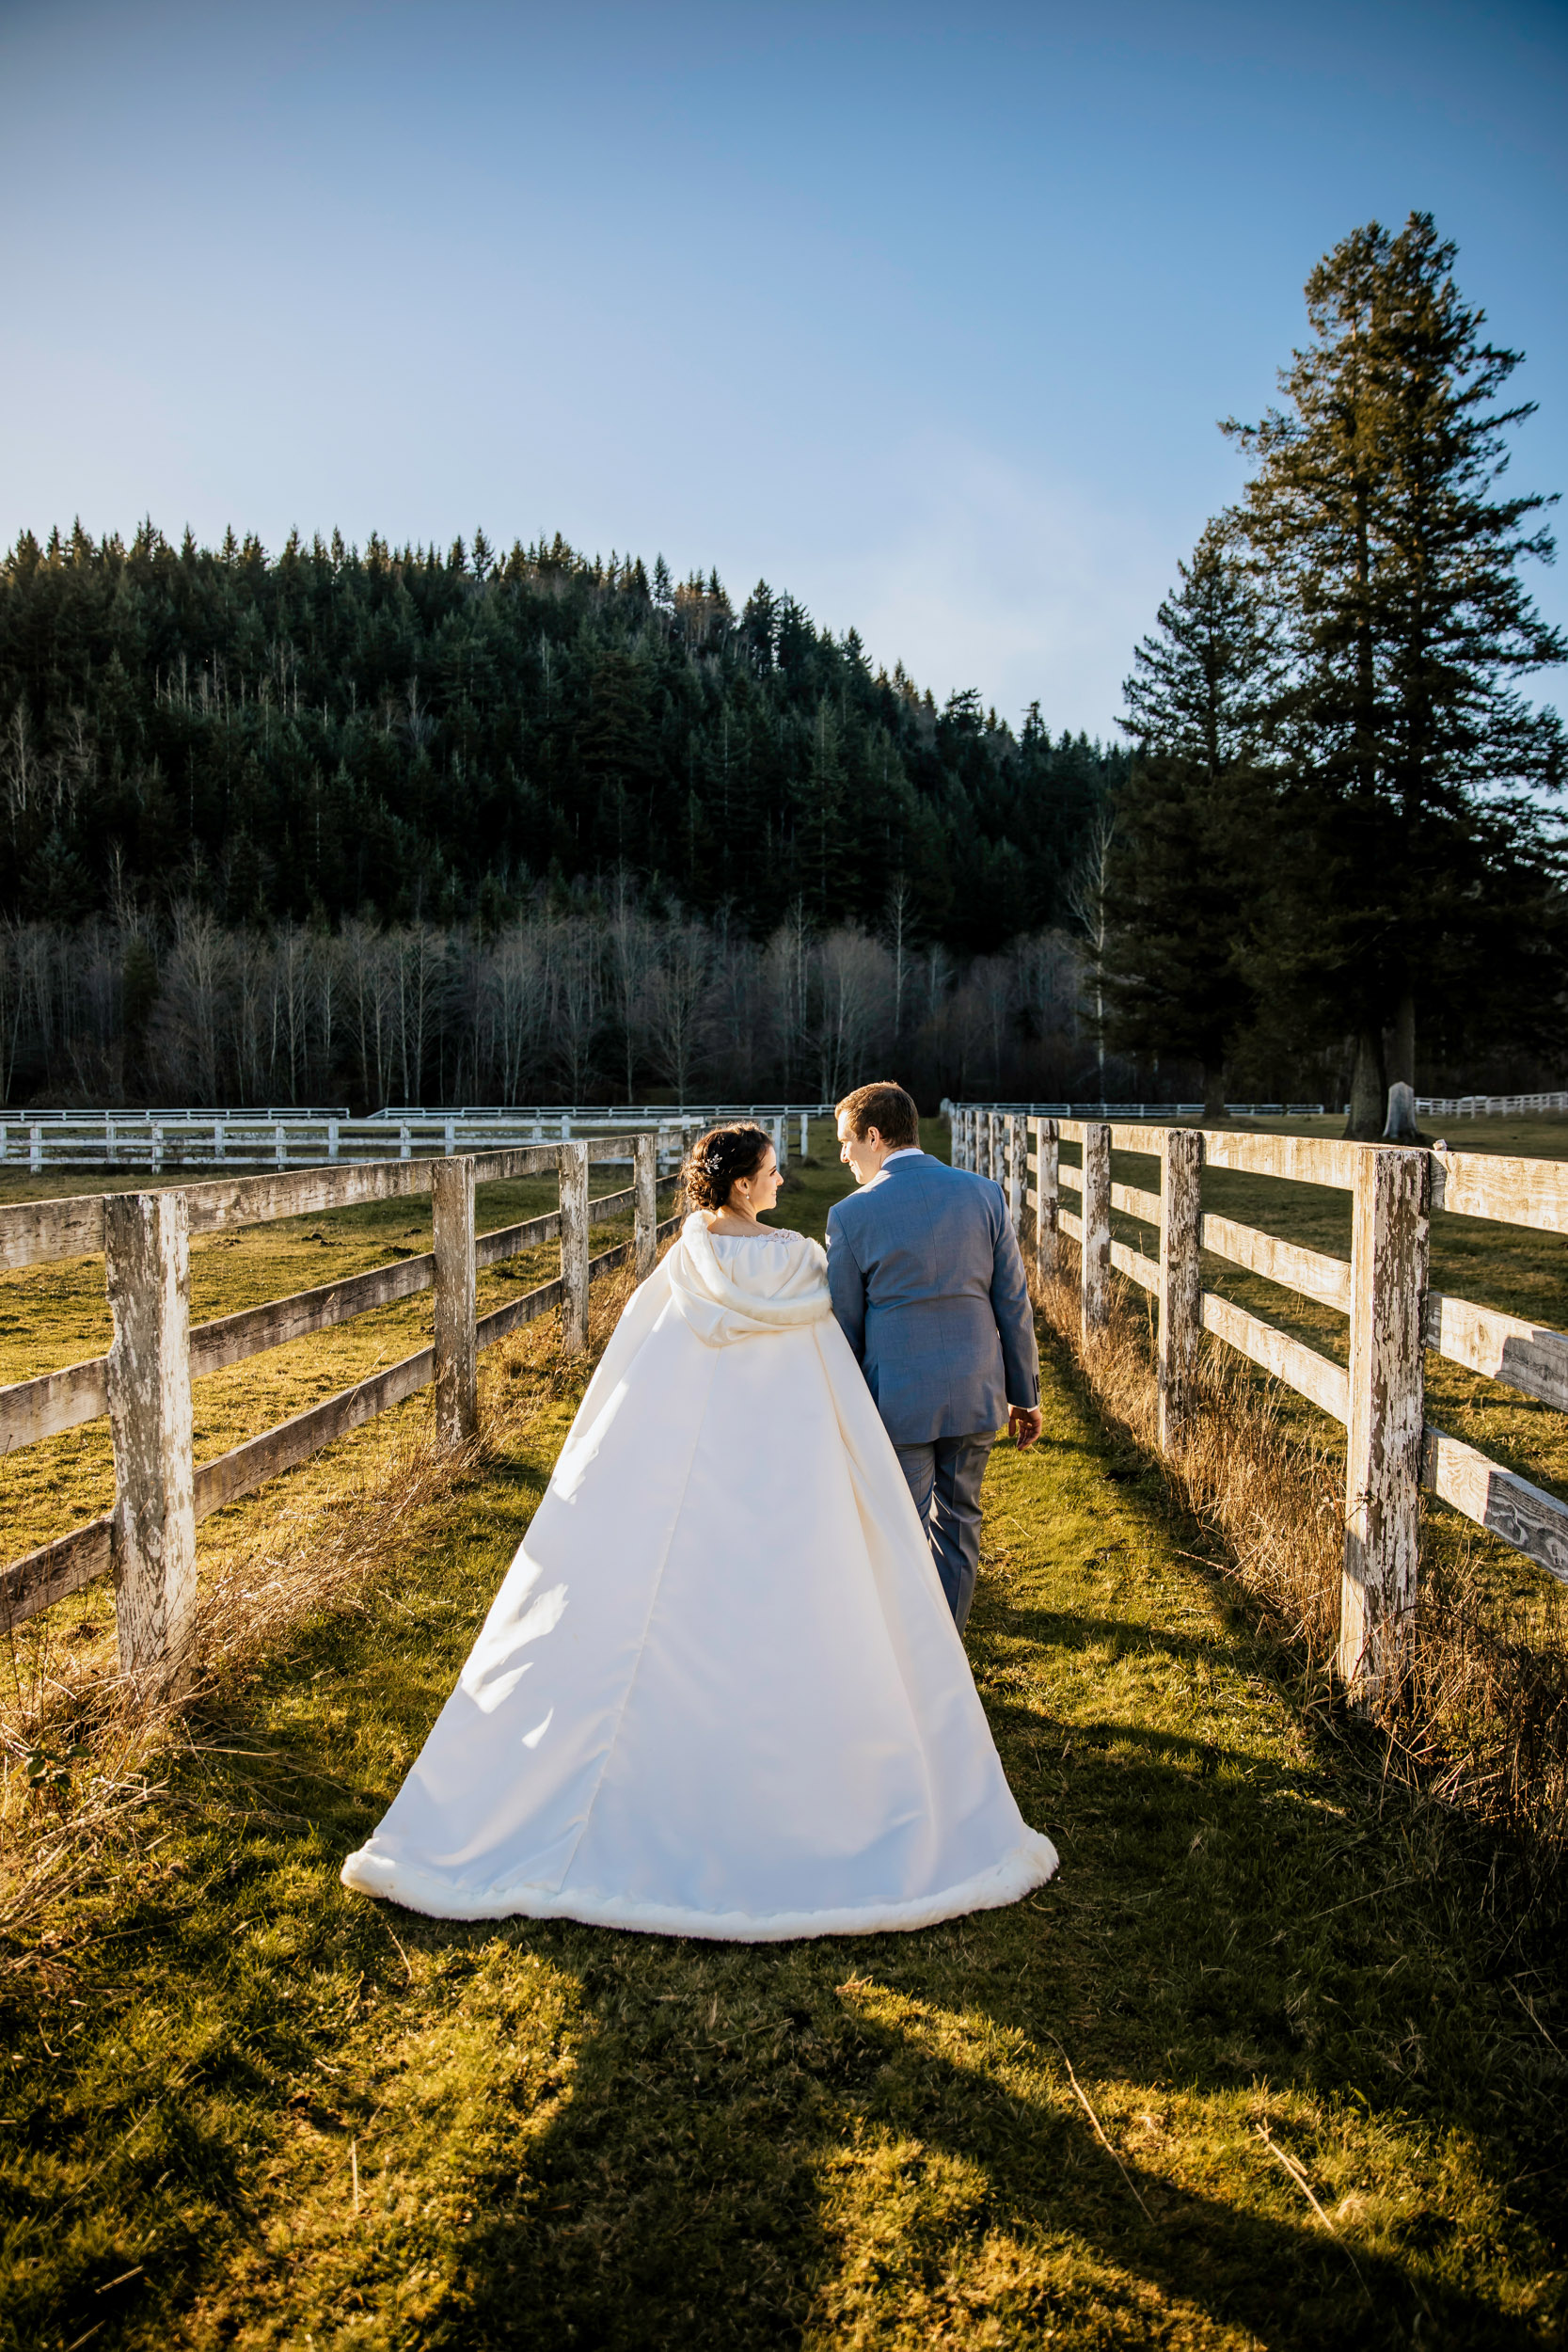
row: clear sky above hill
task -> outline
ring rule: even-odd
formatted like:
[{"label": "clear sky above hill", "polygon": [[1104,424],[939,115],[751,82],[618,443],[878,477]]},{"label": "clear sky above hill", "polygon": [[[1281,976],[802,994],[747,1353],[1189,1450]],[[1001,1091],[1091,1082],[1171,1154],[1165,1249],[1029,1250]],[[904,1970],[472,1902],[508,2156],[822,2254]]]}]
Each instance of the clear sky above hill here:
[{"label": "clear sky above hill", "polygon": [[[1132,645],[1201,526],[1243,478],[1214,420],[1259,414],[1303,323],[1300,285],[1317,256],[1355,224],[1429,208],[1461,246],[1460,284],[1529,361],[1513,385],[1542,411],[1518,436],[1514,480],[1532,488],[1568,487],[1568,288],[1564,288],[1568,8],[1370,0],[1286,6],[831,5],[375,5],[0,0],[0,276],[8,361],[0,375],[0,533],[61,525],[255,530],[275,548],[291,528],[418,540],[549,534],[719,571],[738,600],[761,574],[939,692],[974,684],[1011,720],[1037,696],[1052,725],[1108,731]],[[1562,575],[1536,573],[1543,609],[1568,620]]]}]

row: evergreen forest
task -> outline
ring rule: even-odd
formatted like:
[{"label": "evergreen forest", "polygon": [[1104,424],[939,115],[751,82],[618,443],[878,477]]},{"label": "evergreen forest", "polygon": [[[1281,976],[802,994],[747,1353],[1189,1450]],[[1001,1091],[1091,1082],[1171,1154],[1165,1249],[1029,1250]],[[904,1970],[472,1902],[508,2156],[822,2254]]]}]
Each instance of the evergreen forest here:
[{"label": "evergreen forest", "polygon": [[1061,919],[1069,880],[1097,810],[1127,771],[1123,752],[1050,731],[1034,707],[1018,736],[970,691],[938,707],[902,671],[874,672],[853,629],[839,641],[761,582],[737,613],[716,573],[673,584],[663,562],[585,559],[559,538],[499,556],[480,532],[448,550],[291,539],[274,559],[255,538],[175,547],[148,522],[132,541],[24,534],[0,567],[0,715],[4,728],[5,912],[26,920],[74,921],[136,893],[148,904],[205,906],[226,926],[358,919],[498,925],[546,889],[568,893],[610,873],[630,873],[644,902],[766,932],[797,899],[814,927],[877,923],[897,889],[921,937],[967,957]]},{"label": "evergreen forest", "polygon": [[0,1103],[277,1104],[641,1100],[654,1093],[832,1096],[879,1057],[923,1090],[1100,1084],[1101,1049],[1084,1031],[1074,906],[1085,856],[1128,769],[1125,753],[1050,731],[1033,708],[1018,736],[971,691],[939,707],[902,671],[874,673],[853,630],[838,641],[762,582],[737,613],[715,573],[673,583],[663,562],[585,559],[559,538],[498,558],[482,533],[439,551],[291,539],[274,560],[255,538],[175,547],[148,522],[132,540],[24,536],[0,568],[0,757],[6,855],[0,880]]}]

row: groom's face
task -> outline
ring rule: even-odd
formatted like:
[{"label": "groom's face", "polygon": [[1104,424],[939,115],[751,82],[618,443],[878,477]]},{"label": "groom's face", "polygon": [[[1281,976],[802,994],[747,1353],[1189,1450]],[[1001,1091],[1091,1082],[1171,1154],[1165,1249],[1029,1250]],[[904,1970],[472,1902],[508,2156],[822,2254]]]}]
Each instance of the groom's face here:
[{"label": "groom's face", "polygon": [[841,1161],[851,1168],[857,1184],[863,1184],[879,1170],[887,1151],[878,1129],[871,1127],[864,1137],[855,1136],[848,1113],[840,1114],[837,1123],[837,1132],[841,1145]]}]

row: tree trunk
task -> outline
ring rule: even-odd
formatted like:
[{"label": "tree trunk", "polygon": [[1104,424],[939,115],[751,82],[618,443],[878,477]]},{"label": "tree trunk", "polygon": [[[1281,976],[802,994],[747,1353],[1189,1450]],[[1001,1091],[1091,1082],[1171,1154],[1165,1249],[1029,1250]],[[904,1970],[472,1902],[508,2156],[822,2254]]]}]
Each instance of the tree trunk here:
[{"label": "tree trunk", "polygon": [[1346,1138],[1376,1142],[1383,1135],[1386,1113],[1386,1080],[1381,1031],[1365,1027],[1356,1034],[1351,1092],[1345,1133]]},{"label": "tree trunk", "polygon": [[1391,1034],[1389,1061],[1386,1075],[1389,1084],[1402,1083],[1414,1091],[1416,1086],[1415,1047],[1415,1007],[1413,991],[1406,987],[1400,999]]},{"label": "tree trunk", "polygon": [[1415,1104],[1415,1009],[1413,991],[1407,986],[1402,993],[1389,1038],[1389,1051],[1387,1112],[1383,1139],[1389,1142],[1413,1143],[1418,1140]]},{"label": "tree trunk", "polygon": [[1204,1100],[1201,1123],[1205,1128],[1226,1123],[1228,1116],[1225,1099],[1225,1072],[1223,1068],[1212,1070],[1205,1064],[1202,1070],[1202,1089]]}]

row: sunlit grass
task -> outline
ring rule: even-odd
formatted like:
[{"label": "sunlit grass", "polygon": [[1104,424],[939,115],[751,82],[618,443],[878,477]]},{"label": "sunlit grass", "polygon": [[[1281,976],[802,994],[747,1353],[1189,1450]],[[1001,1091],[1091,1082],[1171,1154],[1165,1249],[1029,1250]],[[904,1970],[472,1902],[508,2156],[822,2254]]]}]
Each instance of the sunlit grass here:
[{"label": "sunlit grass", "polygon": [[[1023,1813],[1059,1844],[1061,1876],[1026,1903],[917,1934],[741,1948],[526,1922],[454,1927],[345,1895],[336,1872],[390,1797],[450,1688],[568,1425],[576,1390],[542,1351],[491,1360],[493,1448],[390,1533],[364,1576],[224,1677],[188,1719],[194,1746],[154,1759],[170,1788],[54,1923],[53,1970],[6,1978],[1,2344],[59,2352],[94,2328],[101,2346],[767,2346],[1548,2344],[1568,2317],[1557,2230],[1564,2016],[1553,1919],[1517,1915],[1506,1860],[1433,1802],[1379,1777],[1378,1755],[1299,1707],[1292,1656],[1245,1615],[1146,1457],[1104,1431],[1074,1368],[1048,1344],[1043,1447],[996,1453],[970,1656]],[[329,1456],[270,1540],[302,1563],[336,1525]],[[781,1200],[779,1221],[815,1230],[843,1178],[826,1166]],[[339,1451],[343,1467],[366,1440],[395,1450],[394,1414]]]}]

